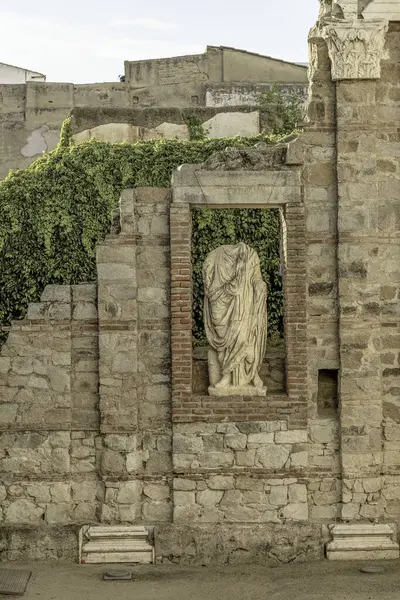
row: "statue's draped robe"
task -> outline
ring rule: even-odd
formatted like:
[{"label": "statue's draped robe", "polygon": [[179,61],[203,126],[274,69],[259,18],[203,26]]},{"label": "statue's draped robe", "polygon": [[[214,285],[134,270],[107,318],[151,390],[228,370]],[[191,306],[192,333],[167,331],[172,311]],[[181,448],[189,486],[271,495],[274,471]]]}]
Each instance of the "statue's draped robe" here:
[{"label": "statue's draped robe", "polygon": [[267,332],[267,314],[266,305],[267,295],[266,284],[262,279],[259,259],[256,252],[243,243],[235,245],[224,245],[211,252],[203,265],[203,278],[205,291],[204,314],[205,331],[210,345],[218,354],[222,375],[232,373],[231,385],[240,386],[249,384],[258,373],[265,355]]}]

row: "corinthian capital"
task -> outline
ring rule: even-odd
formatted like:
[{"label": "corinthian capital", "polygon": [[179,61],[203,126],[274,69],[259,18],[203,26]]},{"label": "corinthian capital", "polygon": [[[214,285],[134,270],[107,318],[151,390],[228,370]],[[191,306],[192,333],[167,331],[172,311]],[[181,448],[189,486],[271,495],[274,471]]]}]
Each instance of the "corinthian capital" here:
[{"label": "corinthian capital", "polygon": [[355,19],[350,21],[332,20],[323,22],[311,30],[310,41],[317,38],[326,40],[331,61],[332,80],[379,79],[381,75],[381,61],[386,55],[384,50],[386,33],[388,29],[388,22],[384,20],[374,21],[364,21]]}]

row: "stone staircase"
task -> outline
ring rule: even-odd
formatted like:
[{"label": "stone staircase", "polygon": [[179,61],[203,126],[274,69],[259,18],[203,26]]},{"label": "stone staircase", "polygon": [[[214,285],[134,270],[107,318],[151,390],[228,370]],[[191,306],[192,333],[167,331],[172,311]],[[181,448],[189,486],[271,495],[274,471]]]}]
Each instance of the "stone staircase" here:
[{"label": "stone staircase", "polygon": [[80,530],[79,541],[79,562],[82,564],[94,564],[129,563],[154,564],[154,545],[150,542],[152,531],[144,526],[86,526]]}]

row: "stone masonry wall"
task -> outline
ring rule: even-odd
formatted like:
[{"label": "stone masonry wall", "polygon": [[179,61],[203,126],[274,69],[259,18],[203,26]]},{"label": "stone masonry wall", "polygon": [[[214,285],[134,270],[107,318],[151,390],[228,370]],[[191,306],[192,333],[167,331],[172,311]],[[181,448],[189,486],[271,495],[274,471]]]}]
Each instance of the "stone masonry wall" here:
[{"label": "stone masonry wall", "polygon": [[381,284],[379,297],[381,338],[380,353],[380,369],[383,399],[382,405],[383,419],[383,461],[385,476],[382,482],[382,492],[385,517],[398,521],[400,516],[400,493],[399,486],[400,464],[400,378],[399,345],[400,340],[399,311],[400,292],[399,283],[400,270],[399,266],[400,254],[398,240],[400,225],[399,197],[400,181],[400,137],[398,128],[400,88],[398,61],[400,49],[400,23],[392,23],[389,28],[386,45],[389,52],[388,58],[382,63],[383,79],[376,91],[376,96],[378,116],[376,150],[377,196],[379,200],[378,213],[378,224],[380,235],[379,263],[386,266],[380,269]]},{"label": "stone masonry wall", "polygon": [[175,424],[173,440],[174,486],[174,522],[270,522],[281,523],[287,520],[303,521],[308,519],[307,491],[306,482],[301,476],[302,468],[307,466],[307,432],[303,430],[287,430],[287,423],[283,421],[219,423]]},{"label": "stone masonry wall", "polygon": [[[46,556],[76,560],[77,554],[76,543],[64,550],[57,541],[59,528],[63,528],[67,537],[82,525],[90,523],[154,523],[170,521],[172,516],[171,491],[171,457],[169,325],[168,313],[169,247],[168,224],[169,190],[144,190],[123,194],[121,201],[122,218],[120,235],[110,235],[98,249],[98,284],[71,286],[47,286],[39,303],[30,305],[26,319],[13,324],[0,356],[0,466],[1,488],[0,534],[6,541],[2,559],[13,559],[23,555],[39,558],[40,552],[33,542],[32,533],[37,529],[36,540]],[[19,533],[21,527],[26,527],[26,534]],[[32,548],[25,541],[30,535]]]},{"label": "stone masonry wall", "polygon": [[97,520],[103,485],[96,476],[101,455],[102,441],[98,434],[97,401],[97,326],[96,285],[79,286],[47,286],[39,303],[30,305],[26,319],[13,325],[7,341],[1,350],[0,367],[0,455],[1,501],[0,524],[2,528],[25,525],[32,526],[61,525]]},{"label": "stone masonry wall", "polygon": [[[204,168],[186,166],[174,174],[173,190],[137,189],[122,193],[120,226],[97,248],[98,285],[47,287],[39,304],[30,305],[26,320],[14,323],[0,356],[0,558],[76,558],[77,531],[82,524],[142,523],[153,526],[157,561],[201,564],[255,561],[271,563],[322,558],[328,523],[387,522],[399,526],[400,481],[399,352],[399,158],[398,107],[400,25],[390,23],[379,78],[342,77],[328,33],[321,23],[311,31],[308,122],[302,135],[269,152],[265,147],[217,154]],[[191,203],[233,206],[252,201],[281,206],[284,217],[285,347],[286,386],[261,398],[212,398],[193,388],[197,357],[193,362],[191,331]]]},{"label": "stone masonry wall", "polygon": [[330,370],[338,373],[340,368],[339,345],[337,264],[337,187],[335,165],[336,141],[335,86],[331,78],[331,66],[326,43],[311,37],[309,46],[310,62],[310,79],[307,121],[302,139],[304,161],[303,177],[304,187],[304,201],[306,206],[307,334],[308,390],[308,431],[309,435],[308,466],[310,477],[308,489],[310,519],[335,521],[339,517],[341,497],[339,413],[335,410],[323,412],[319,410],[318,403],[320,379],[319,370]]},{"label": "stone masonry wall", "polygon": [[[289,527],[276,534],[264,529],[264,536],[278,535],[274,544],[281,544],[293,524],[308,523],[310,513],[314,520],[325,522],[332,514],[333,484],[322,478],[310,480],[308,469],[308,430],[297,428],[296,404],[286,406],[280,394],[267,398],[265,420],[250,420],[238,405],[244,421],[225,422],[196,419],[194,423],[171,422],[169,286],[170,266],[169,210],[170,190],[140,189],[122,193],[120,230],[111,234],[97,249],[98,285],[48,286],[39,303],[30,305],[26,320],[14,323],[1,353],[2,385],[0,392],[0,409],[3,431],[0,437],[2,484],[0,533],[5,541],[2,559],[50,557],[77,560],[75,539],[80,525],[91,523],[142,523],[156,526],[156,544],[164,545],[163,536],[168,523],[173,522],[179,527],[214,523]],[[318,438],[322,452],[330,450],[326,432]],[[311,557],[320,553],[319,537],[310,546]],[[61,527],[70,543],[64,549],[58,536]],[[263,559],[274,561],[272,549]],[[205,537],[198,551],[204,552]],[[288,558],[282,548],[279,555]]]},{"label": "stone masonry wall", "polygon": [[124,192],[121,199],[121,233],[110,235],[98,249],[97,259],[98,267],[100,418],[105,449],[102,456],[101,473],[106,489],[100,517],[103,522],[162,522],[171,520],[171,474],[170,373],[168,308],[169,252],[168,223],[169,190],[143,190]]},{"label": "stone masonry wall", "polygon": [[[336,242],[332,247],[336,255],[336,271],[334,279],[319,287],[320,291],[331,297],[337,325],[336,347],[324,369],[340,369],[338,380],[340,454],[332,456],[341,475],[340,509],[339,516],[343,521],[390,520],[397,525],[399,492],[397,479],[398,445],[396,432],[397,400],[398,297],[396,283],[398,276],[397,208],[399,163],[398,159],[399,137],[396,125],[399,117],[398,97],[399,75],[397,65],[400,29],[398,23],[366,23],[365,29],[374,47],[375,68],[363,75],[351,61],[354,40],[351,29],[363,24],[345,22],[336,24],[339,35],[348,32],[349,36],[341,51],[337,53],[331,37],[333,30],[324,29],[324,20],[311,31],[311,48],[312,94],[316,83],[324,90],[323,98],[315,105],[317,121],[321,124],[328,113],[336,134],[333,157],[337,172],[331,179],[338,192],[334,212],[321,205],[320,221]],[[313,126],[307,128],[304,140],[309,141]],[[346,60],[349,71],[344,74],[342,60]],[[348,2],[350,12],[356,3]],[[331,106],[327,114],[327,100]]]}]

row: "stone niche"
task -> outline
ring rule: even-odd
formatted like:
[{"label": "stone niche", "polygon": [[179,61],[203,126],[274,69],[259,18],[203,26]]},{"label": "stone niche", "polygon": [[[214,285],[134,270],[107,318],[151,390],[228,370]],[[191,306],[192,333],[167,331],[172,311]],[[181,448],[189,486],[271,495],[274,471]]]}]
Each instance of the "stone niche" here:
[{"label": "stone niche", "polygon": [[[301,188],[299,159],[294,154],[291,139],[273,147],[262,144],[250,149],[229,148],[214,155],[201,165],[183,165],[173,175],[173,199],[171,207],[171,310],[173,402],[173,418],[180,422],[197,420],[201,417],[212,419],[226,411],[225,418],[232,419],[281,418],[283,412],[287,418],[295,419],[297,425],[304,425],[306,416],[306,389],[307,381],[306,354],[303,350],[306,345],[305,334],[306,323],[305,306],[305,227]],[[281,216],[281,268],[284,285],[284,342],[276,345],[269,343],[259,374],[267,390],[267,394],[224,394],[224,398],[210,393],[206,346],[192,349],[192,308],[191,213],[192,207],[218,209],[248,208],[264,209],[279,208]],[[274,407],[274,401],[279,407],[279,415]],[[297,403],[293,412],[291,402]],[[240,397],[246,406],[240,405]]]},{"label": "stone niche", "polygon": [[[193,287],[202,297],[193,298],[194,312],[197,316],[194,328],[193,351],[193,393],[218,397],[235,396],[253,397],[285,392],[285,347],[281,322],[277,331],[276,320],[281,318],[283,307],[283,297],[274,305],[275,291],[269,289],[269,281],[282,281],[284,253],[284,216],[279,209],[240,209],[240,219],[252,219],[252,236],[245,241],[240,234],[240,224],[234,237],[225,242],[213,234],[216,222],[224,222],[231,209],[216,209],[212,211],[217,220],[209,223],[207,227],[197,225],[197,220],[206,217],[202,210],[198,208],[193,212],[192,235],[195,241],[192,245],[192,262],[195,266],[192,271]],[[259,232],[268,227],[264,219],[272,218],[276,232],[271,240],[264,232],[263,244],[259,244]],[[271,272],[271,263],[266,272],[264,263],[265,251],[278,262]],[[218,354],[221,342],[223,346],[224,364],[228,369],[228,373],[223,379],[221,369],[222,354]],[[219,384],[222,378],[225,384]]]}]

